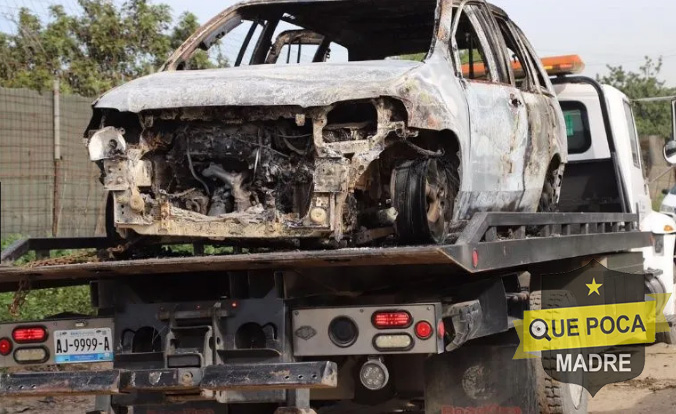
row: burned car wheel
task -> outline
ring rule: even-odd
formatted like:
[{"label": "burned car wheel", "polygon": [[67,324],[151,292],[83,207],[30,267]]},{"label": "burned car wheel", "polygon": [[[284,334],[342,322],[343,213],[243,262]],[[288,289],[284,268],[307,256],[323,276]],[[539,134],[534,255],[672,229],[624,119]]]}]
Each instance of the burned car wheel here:
[{"label": "burned car wheel", "polygon": [[397,211],[396,232],[399,241],[405,243],[424,243],[428,242],[443,243],[447,238],[448,224],[452,218],[454,201],[458,191],[457,180],[450,167],[441,159],[425,159],[404,162],[393,171],[392,180],[392,187],[393,205]]},{"label": "burned car wheel", "polygon": [[550,167],[547,174],[541,195],[538,207],[538,212],[556,212],[558,209],[559,195],[561,184],[562,171],[559,167],[554,168]]}]

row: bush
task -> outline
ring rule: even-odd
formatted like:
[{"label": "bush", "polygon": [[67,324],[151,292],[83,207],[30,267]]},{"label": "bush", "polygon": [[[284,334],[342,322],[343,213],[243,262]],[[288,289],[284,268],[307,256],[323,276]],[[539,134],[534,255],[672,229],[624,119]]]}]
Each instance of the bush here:
[{"label": "bush", "polygon": [[[23,320],[36,320],[66,312],[70,312],[90,315],[94,315],[94,310],[91,306],[89,287],[85,286],[32,290],[27,294],[25,302],[21,308],[18,316],[14,317],[10,314],[9,309],[14,300],[14,293],[0,293],[0,322],[5,322]],[[13,242],[22,238],[18,235],[13,235],[1,240],[1,245],[3,250]],[[35,259],[35,254],[31,252],[16,263],[20,265]],[[52,257],[64,256],[73,253],[68,251],[58,251],[52,253]]]}]

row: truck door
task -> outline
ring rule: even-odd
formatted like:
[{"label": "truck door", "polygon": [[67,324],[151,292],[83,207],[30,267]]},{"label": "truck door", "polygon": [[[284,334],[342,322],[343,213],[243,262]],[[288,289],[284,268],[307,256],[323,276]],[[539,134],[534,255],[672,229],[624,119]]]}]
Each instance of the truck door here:
[{"label": "truck door", "polygon": [[495,41],[494,30],[484,5],[468,4],[456,14],[451,39],[457,73],[465,93],[469,111],[470,131],[470,170],[465,177],[471,187],[469,194],[460,200],[460,209],[470,215],[478,211],[527,210],[528,206],[522,202],[524,187],[524,161],[527,144],[528,121],[522,92],[510,83],[501,55],[499,46],[491,43]]},{"label": "truck door", "polygon": [[[631,163],[628,162],[629,157],[622,157],[627,161],[623,167],[629,170],[629,177],[625,178],[628,188],[628,195],[631,205],[630,207],[633,211],[635,205],[638,209],[638,213],[642,216],[649,214],[652,210],[651,202],[649,193],[647,189],[644,173],[642,167],[641,153],[637,129],[633,112],[630,102],[623,98],[622,102],[623,106],[621,110],[624,114],[626,121],[626,128],[631,154]],[[617,132],[613,135],[617,137],[621,137],[625,135]],[[618,152],[623,149],[618,148]],[[617,147],[621,146],[616,144]]]}]

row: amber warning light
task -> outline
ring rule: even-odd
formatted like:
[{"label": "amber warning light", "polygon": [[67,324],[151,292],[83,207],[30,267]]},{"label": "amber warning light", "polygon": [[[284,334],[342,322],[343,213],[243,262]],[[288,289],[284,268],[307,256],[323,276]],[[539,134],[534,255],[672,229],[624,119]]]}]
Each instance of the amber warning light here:
[{"label": "amber warning light", "polygon": [[[582,73],[586,67],[580,56],[576,55],[568,55],[562,56],[548,57],[541,59],[541,63],[549,76],[559,76],[577,74]],[[525,77],[522,66],[520,61],[514,60],[512,63],[512,68],[517,79]],[[480,78],[485,75],[485,69],[484,64],[477,61],[474,65],[474,74],[475,78]],[[470,74],[470,66],[469,63],[462,65],[463,75],[468,78]]]}]

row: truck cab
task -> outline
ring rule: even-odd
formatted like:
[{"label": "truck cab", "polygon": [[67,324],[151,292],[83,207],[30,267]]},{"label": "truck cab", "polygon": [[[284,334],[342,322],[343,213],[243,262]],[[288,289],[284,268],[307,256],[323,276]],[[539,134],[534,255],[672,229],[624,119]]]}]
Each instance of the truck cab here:
[{"label": "truck cab", "polygon": [[[654,211],[644,173],[639,139],[631,101],[623,92],[609,85],[602,85],[590,78],[575,75],[585,69],[582,61],[577,55],[543,59],[549,73],[555,76],[552,81],[565,117],[568,140],[568,152],[569,160],[562,181],[559,210],[563,212],[594,212],[615,213],[619,212],[640,214],[640,230],[653,233],[653,246],[642,249],[644,258],[644,270],[655,275],[659,282],[647,287],[647,294],[663,288],[665,292],[674,293],[673,256],[676,224],[671,216]],[[675,316],[673,297],[666,306],[667,315]]]}]

